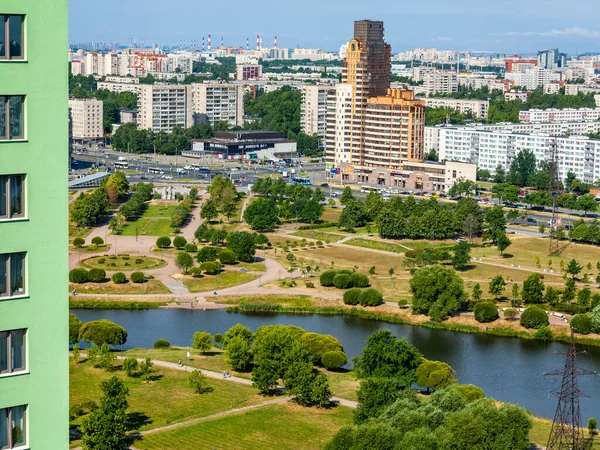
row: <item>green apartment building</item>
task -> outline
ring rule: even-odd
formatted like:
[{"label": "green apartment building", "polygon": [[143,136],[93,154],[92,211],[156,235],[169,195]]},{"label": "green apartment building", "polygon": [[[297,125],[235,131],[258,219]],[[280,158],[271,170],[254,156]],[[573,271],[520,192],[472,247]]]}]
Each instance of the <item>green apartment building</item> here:
[{"label": "green apartment building", "polygon": [[67,301],[68,241],[67,230],[68,86],[67,61],[68,39],[68,0],[0,0],[0,449],[62,450],[68,448],[68,305]]}]

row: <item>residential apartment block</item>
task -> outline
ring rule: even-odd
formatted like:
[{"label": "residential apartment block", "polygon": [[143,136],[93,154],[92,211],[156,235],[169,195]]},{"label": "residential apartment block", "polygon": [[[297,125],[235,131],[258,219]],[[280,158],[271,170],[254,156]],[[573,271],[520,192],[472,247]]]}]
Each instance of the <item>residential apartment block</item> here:
[{"label": "residential apartment block", "polygon": [[0,449],[66,449],[69,445],[69,383],[67,302],[68,280],[68,220],[67,199],[68,161],[68,86],[66,49],[68,45],[68,0],[3,0],[0,4]]},{"label": "residential apartment block", "polygon": [[581,108],[577,109],[569,108],[564,109],[548,109],[544,110],[534,109],[519,112],[519,121],[524,122],[540,123],[543,122],[570,122],[593,121],[598,121],[600,118],[600,108]]},{"label": "residential apartment block", "polygon": [[225,121],[232,126],[242,126],[244,121],[244,89],[243,85],[220,83],[195,83],[191,85],[193,104],[193,119],[195,123],[206,121],[210,122],[212,126],[219,121]]},{"label": "residential apartment block", "polygon": [[300,120],[303,133],[311,135],[318,135],[321,140],[325,138],[326,131],[327,111],[327,100],[329,94],[336,91],[332,86],[312,85],[307,85],[302,87],[302,92],[301,115]]},{"label": "residential apartment block", "polygon": [[103,130],[103,101],[91,98],[89,99],[69,99],[69,106],[72,123],[72,137],[77,140],[86,139],[95,139],[100,138],[104,135]]},{"label": "residential apartment block", "polygon": [[439,142],[439,160],[469,162],[475,164],[481,169],[486,169],[494,173],[498,164],[507,170],[518,153],[524,150],[531,150],[534,154],[538,163],[551,160],[553,146],[557,145],[558,157],[558,174],[561,179],[565,179],[569,171],[574,172],[578,179],[588,183],[593,183],[600,180],[600,140],[590,138],[583,136],[552,136],[546,133],[522,133],[479,130],[467,127],[449,127],[440,129]]},{"label": "residential apartment block", "polygon": [[257,79],[262,76],[262,65],[258,64],[236,64],[236,80],[240,81]]},{"label": "residential apartment block", "polygon": [[438,71],[431,73],[427,73],[423,75],[423,80],[424,82],[423,87],[425,95],[429,96],[433,94],[447,94],[459,91],[458,90],[458,75],[454,72],[443,72]]},{"label": "residential apartment block", "polygon": [[487,118],[489,107],[489,101],[485,100],[469,100],[445,98],[437,98],[433,97],[423,98],[417,97],[417,99],[425,101],[425,107],[436,108],[451,108],[462,114],[472,113],[473,117],[485,119]]},{"label": "residential apartment block", "polygon": [[137,123],[139,129],[147,129],[157,132],[161,131],[170,132],[177,126],[183,128],[188,128],[193,125],[192,104],[192,89],[190,85],[166,85],[155,84],[153,85],[139,85],[140,89],[138,100],[138,112]]},{"label": "residential apartment block", "polygon": [[98,81],[97,86],[97,90],[105,89],[113,93],[130,92],[137,94],[139,94],[139,78],[133,77],[108,76],[102,81]]}]

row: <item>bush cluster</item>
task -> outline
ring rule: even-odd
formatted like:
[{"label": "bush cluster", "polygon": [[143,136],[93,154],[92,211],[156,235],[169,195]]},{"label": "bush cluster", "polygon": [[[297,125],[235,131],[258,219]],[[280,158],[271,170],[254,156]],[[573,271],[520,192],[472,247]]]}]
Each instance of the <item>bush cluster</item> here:
[{"label": "bush cluster", "polygon": [[104,269],[94,268],[90,270],[89,271],[87,275],[87,280],[90,282],[94,282],[99,283],[104,281],[106,277],[106,273]]},{"label": "bush cluster", "polygon": [[234,264],[236,261],[236,256],[234,252],[230,250],[225,250],[220,251],[218,256],[219,260],[222,264]]},{"label": "bush cluster", "polygon": [[133,272],[130,276],[131,281],[134,283],[142,283],[145,281],[145,277],[143,272],[138,272]]},{"label": "bush cluster", "polygon": [[321,359],[323,366],[330,370],[339,368],[347,364],[348,360],[346,354],[342,351],[331,351],[324,353]]},{"label": "bush cluster", "polygon": [[344,292],[343,299],[344,303],[348,305],[358,305],[359,303],[359,298],[361,293],[361,289],[356,288],[352,288]]},{"label": "bush cluster", "polygon": [[201,264],[200,267],[203,271],[210,275],[214,275],[218,274],[221,267],[221,264],[217,262],[210,261],[206,261]]},{"label": "bush cluster", "polygon": [[582,334],[589,334],[591,331],[592,325],[590,316],[583,314],[577,314],[571,318],[570,324],[571,328],[576,332]]},{"label": "bush cluster", "polygon": [[104,244],[104,240],[99,236],[95,236],[91,241],[92,244],[96,246],[98,246]]},{"label": "bush cluster", "polygon": [[359,298],[359,303],[363,306],[376,306],[382,303],[383,299],[381,292],[373,288],[368,288],[361,291]]},{"label": "bush cluster", "polygon": [[534,305],[532,305],[525,309],[521,316],[520,321],[521,325],[527,328],[532,328],[537,329],[543,326],[547,326],[549,322],[548,316],[544,309]]},{"label": "bush cluster", "polygon": [[122,272],[117,272],[112,275],[112,281],[116,284],[123,284],[127,282],[127,278],[125,274]]},{"label": "bush cluster", "polygon": [[167,340],[163,338],[159,338],[154,344],[154,349],[159,349],[170,348],[170,342]]},{"label": "bush cluster", "polygon": [[327,270],[322,273],[320,277],[320,282],[322,286],[334,286],[339,289],[346,289],[354,287],[369,287],[369,280],[367,276],[347,269],[337,270]]},{"label": "bush cluster", "polygon": [[352,287],[352,281],[351,276],[345,273],[338,273],[333,279],[333,283],[336,288],[341,289],[347,289],[351,287]]},{"label": "bush cluster", "polygon": [[186,245],[185,243],[184,251],[192,253],[194,253],[198,251],[198,248],[196,244],[191,243],[187,243]]},{"label": "bush cluster", "polygon": [[86,283],[88,280],[88,272],[86,269],[80,268],[74,268],[76,269],[72,269],[69,273],[69,282],[74,283]]},{"label": "bush cluster", "polygon": [[499,314],[498,309],[494,303],[490,302],[480,302],[475,305],[474,312],[475,318],[478,322],[483,323],[491,322],[496,320],[499,318]]},{"label": "bush cluster", "polygon": [[572,315],[579,314],[583,314],[587,311],[587,307],[580,305],[569,303],[558,303],[552,307],[556,312],[560,312]]},{"label": "bush cluster", "polygon": [[186,246],[187,242],[186,238],[184,236],[178,235],[173,239],[173,245],[178,249],[182,249]]},{"label": "bush cluster", "polygon": [[131,220],[140,215],[144,211],[147,206],[145,202],[149,201],[153,196],[153,188],[151,184],[145,184],[141,182],[136,185],[134,194],[130,198],[128,201],[121,206],[120,211],[127,220]]},{"label": "bush cluster", "polygon": [[171,243],[171,239],[167,236],[162,236],[158,238],[157,237],[156,246],[159,248],[166,248],[170,247]]},{"label": "bush cluster", "polygon": [[171,217],[171,228],[179,228],[183,226],[189,215],[191,211],[193,204],[193,200],[188,194],[185,199],[179,202],[173,213]]}]

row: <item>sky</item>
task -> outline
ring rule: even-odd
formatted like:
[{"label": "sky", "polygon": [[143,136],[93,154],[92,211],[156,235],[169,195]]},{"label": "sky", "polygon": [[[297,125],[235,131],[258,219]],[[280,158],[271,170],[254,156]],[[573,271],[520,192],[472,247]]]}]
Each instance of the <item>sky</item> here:
[{"label": "sky", "polygon": [[278,36],[278,48],[307,47],[336,51],[353,36],[353,20],[371,19],[384,21],[387,42],[391,44],[393,53],[413,48],[422,47],[464,51],[489,51],[513,54],[530,54],[546,48],[557,48],[571,54],[600,51],[600,24],[597,20],[600,10],[600,2],[596,0],[557,1],[553,0],[423,0],[412,2],[397,0],[277,0],[70,0],[70,42],[105,41],[128,45],[130,37],[139,42],[143,37],[147,45],[179,45],[180,40],[196,40],[200,47],[202,38],[211,33],[213,47],[220,45],[222,37],[225,45],[244,46],[248,37],[251,49],[255,45],[257,33],[263,34],[263,47],[272,47],[274,35]]}]

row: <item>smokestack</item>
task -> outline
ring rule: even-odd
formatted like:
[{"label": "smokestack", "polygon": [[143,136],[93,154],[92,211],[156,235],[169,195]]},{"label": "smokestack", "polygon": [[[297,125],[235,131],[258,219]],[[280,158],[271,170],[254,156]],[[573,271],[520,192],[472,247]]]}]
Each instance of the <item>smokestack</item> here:
[{"label": "smokestack", "polygon": [[260,50],[260,35],[257,34],[256,41],[256,50]]},{"label": "smokestack", "polygon": [[211,36],[212,35],[208,34],[207,47],[207,49],[210,53],[211,49]]},{"label": "smokestack", "polygon": [[263,40],[262,35],[260,35],[260,50],[262,50]]},{"label": "smokestack", "polygon": [[202,52],[206,51],[205,50],[205,39],[203,35],[202,40]]},{"label": "smokestack", "polygon": [[277,37],[275,34],[274,39],[274,49],[277,49]]},{"label": "smokestack", "polygon": [[249,50],[249,38],[247,38],[246,41],[246,50]]}]

